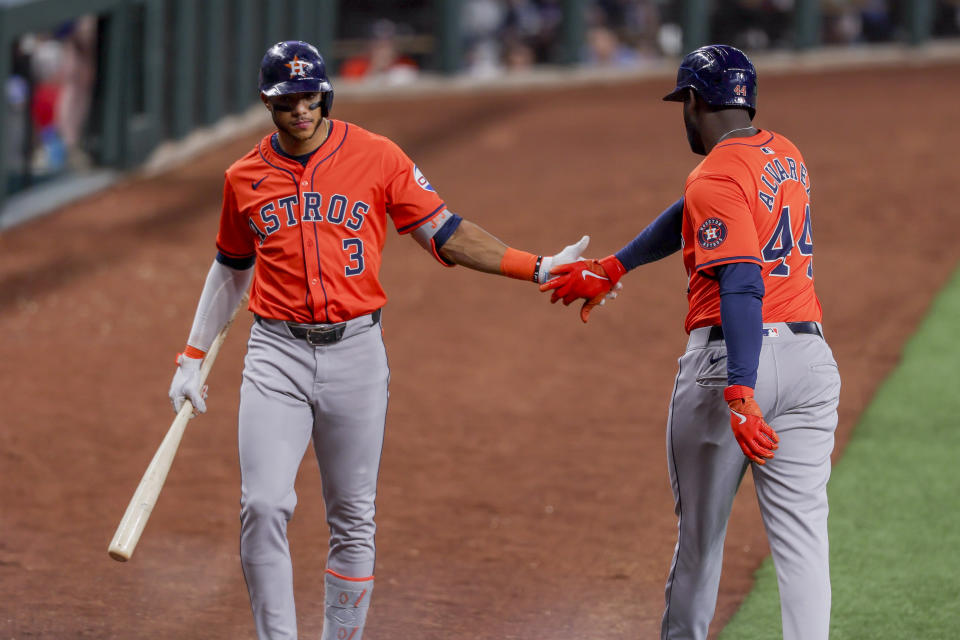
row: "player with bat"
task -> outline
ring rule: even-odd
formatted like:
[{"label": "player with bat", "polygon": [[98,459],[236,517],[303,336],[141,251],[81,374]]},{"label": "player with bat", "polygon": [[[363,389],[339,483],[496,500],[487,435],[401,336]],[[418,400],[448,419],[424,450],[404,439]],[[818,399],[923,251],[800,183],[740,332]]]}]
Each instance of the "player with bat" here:
[{"label": "player with bat", "polygon": [[[187,398],[199,412],[205,411],[202,359],[252,281],[249,310],[255,314],[244,365],[239,408],[239,452],[241,475],[241,562],[260,639],[297,638],[291,560],[285,531],[297,501],[293,481],[310,440],[318,461],[330,534],[325,580],[324,640],[361,640],[375,577],[375,499],[387,404],[389,374],[380,321],[386,297],[378,277],[388,222],[402,235],[409,234],[440,263],[542,283],[552,268],[578,259],[588,243],[587,236],[553,256],[538,256],[508,247],[476,225],[451,212],[423,174],[395,143],[353,124],[329,118],[334,94],[319,52],[306,42],[288,41],[271,46],[262,60],[259,85],[261,98],[277,129],[226,170],[216,256],[206,278],[185,351],[181,354],[169,394],[177,410]],[[427,332],[418,338],[429,348],[430,336]]]}]

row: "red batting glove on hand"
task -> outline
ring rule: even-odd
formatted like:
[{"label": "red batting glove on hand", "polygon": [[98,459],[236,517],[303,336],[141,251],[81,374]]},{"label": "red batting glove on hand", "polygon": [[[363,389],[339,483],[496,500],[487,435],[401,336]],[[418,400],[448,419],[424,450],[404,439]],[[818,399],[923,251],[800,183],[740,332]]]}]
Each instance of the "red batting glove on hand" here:
[{"label": "red batting glove on hand", "polygon": [[581,298],[585,299],[580,314],[581,320],[586,324],[590,313],[594,307],[603,303],[605,296],[611,292],[621,277],[626,273],[626,269],[615,256],[611,255],[601,260],[582,260],[554,267],[550,273],[559,276],[539,286],[540,290],[545,292],[552,289],[551,304],[562,299],[565,306],[576,300]]},{"label": "red batting glove on hand", "polygon": [[762,413],[753,397],[753,389],[740,385],[731,385],[724,390],[724,398],[727,402],[731,413],[731,427],[738,442],[745,456],[754,462],[761,465],[765,464],[765,459],[770,459],[774,457],[774,452],[778,447],[779,438],[771,427],[764,421]]}]

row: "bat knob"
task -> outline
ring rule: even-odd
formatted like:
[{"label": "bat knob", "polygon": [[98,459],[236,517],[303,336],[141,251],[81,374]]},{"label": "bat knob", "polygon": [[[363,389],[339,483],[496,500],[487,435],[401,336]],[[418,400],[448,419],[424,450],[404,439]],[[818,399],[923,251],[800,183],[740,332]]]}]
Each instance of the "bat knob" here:
[{"label": "bat knob", "polygon": [[129,559],[129,555],[126,555],[118,551],[112,550],[108,552],[111,558],[119,562],[125,562]]}]

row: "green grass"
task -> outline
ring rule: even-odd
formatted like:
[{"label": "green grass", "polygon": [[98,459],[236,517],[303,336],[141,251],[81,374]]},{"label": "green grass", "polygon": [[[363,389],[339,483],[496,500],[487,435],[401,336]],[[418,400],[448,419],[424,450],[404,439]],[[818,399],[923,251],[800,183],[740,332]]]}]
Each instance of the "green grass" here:
[{"label": "green grass", "polygon": [[[902,362],[883,384],[860,421],[834,472],[829,486],[830,504],[831,568],[833,591],[831,640],[866,639],[942,640],[960,638],[960,271],[934,302],[931,312],[906,347]],[[721,640],[766,640],[782,637],[776,579],[769,557],[757,572],[755,588],[720,636]]]}]

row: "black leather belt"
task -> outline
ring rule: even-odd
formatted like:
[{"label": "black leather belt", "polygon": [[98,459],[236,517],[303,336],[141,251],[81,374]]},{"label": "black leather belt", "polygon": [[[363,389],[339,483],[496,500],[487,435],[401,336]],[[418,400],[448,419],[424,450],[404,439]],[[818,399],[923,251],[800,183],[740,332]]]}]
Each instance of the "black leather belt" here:
[{"label": "black leather belt", "polygon": [[[312,346],[320,346],[332,344],[340,341],[343,337],[348,322],[325,325],[314,325],[286,322],[287,327],[293,337],[306,340]],[[371,314],[371,326],[378,324],[381,318],[381,309],[378,309]]]},{"label": "black leather belt", "polygon": [[[809,321],[805,322],[788,322],[784,324],[795,334],[810,334],[823,337],[819,326],[816,322]],[[724,336],[722,326],[718,325],[714,325],[710,329],[708,341],[722,340]]]}]

